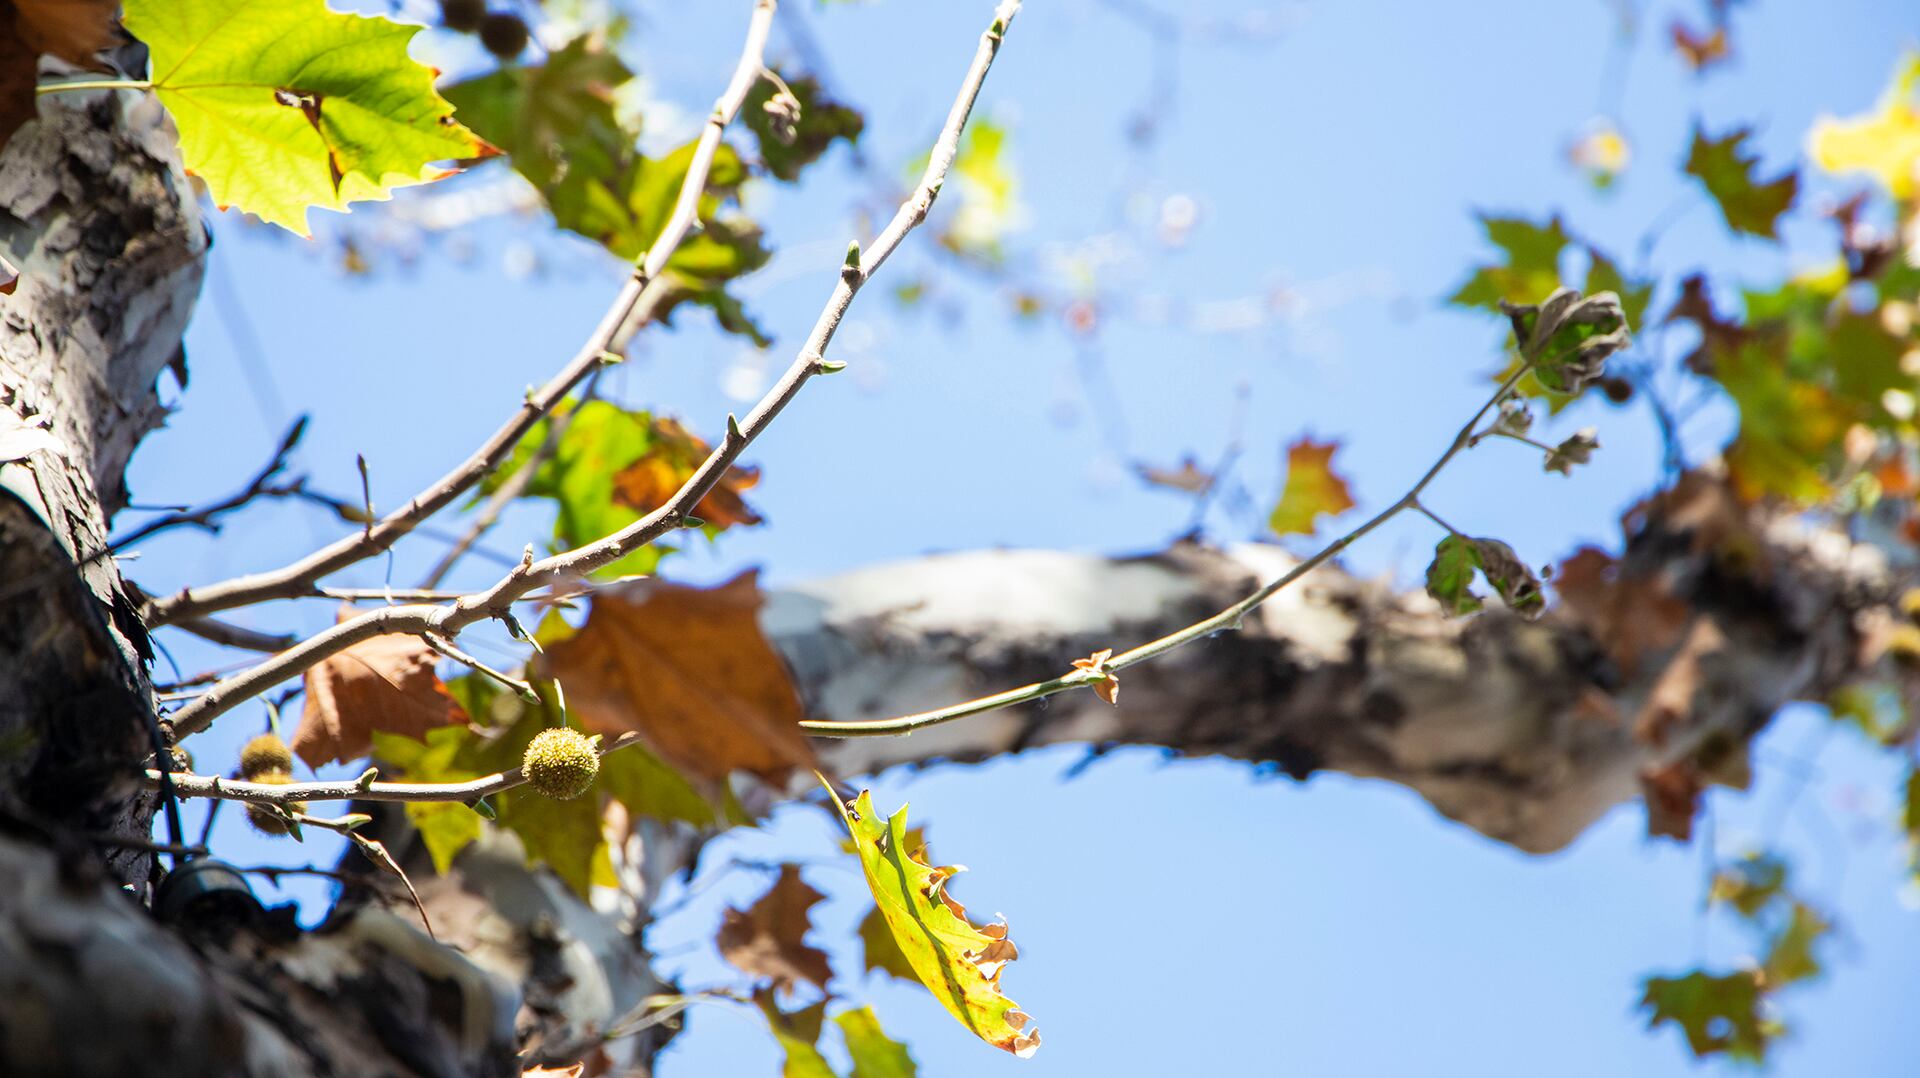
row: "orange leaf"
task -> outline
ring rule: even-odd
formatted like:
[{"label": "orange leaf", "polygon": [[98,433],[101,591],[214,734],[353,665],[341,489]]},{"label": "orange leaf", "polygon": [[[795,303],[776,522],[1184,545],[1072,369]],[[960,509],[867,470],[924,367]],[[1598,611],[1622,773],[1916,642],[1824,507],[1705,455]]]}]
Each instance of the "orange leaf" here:
[{"label": "orange leaf", "polygon": [[353,646],[309,669],[305,676],[305,703],[301,721],[290,746],[311,768],[332,761],[348,761],[365,755],[371,750],[371,736],[374,732],[400,734],[423,740],[430,729],[469,722],[467,713],[451,696],[434,670],[440,656],[417,637],[397,634],[376,637]]},{"label": "orange leaf", "polygon": [[1319,514],[1337,515],[1355,505],[1346,481],[1332,470],[1330,462],[1338,442],[1317,443],[1308,438],[1302,438],[1289,447],[1287,476],[1280,499],[1272,513],[1269,525],[1278,534],[1312,534]]},{"label": "orange leaf", "polygon": [[1670,32],[1673,44],[1690,68],[1696,72],[1700,72],[1728,58],[1730,53],[1730,40],[1725,26],[1717,26],[1709,33],[1701,33],[1677,19],[1671,23]]},{"label": "orange leaf", "polygon": [[1704,788],[1704,782],[1692,760],[1684,759],[1673,763],[1651,764],[1641,769],[1639,776],[1647,808],[1649,836],[1671,837],[1683,843],[1690,840],[1692,821],[1697,810],[1699,797]]},{"label": "orange leaf", "polygon": [[718,784],[733,770],[745,770],[777,785],[795,768],[816,769],[814,750],[799,726],[804,709],[783,662],[759,630],[757,614],[764,600],[752,570],[717,588],[705,589],[649,580],[603,590],[596,596],[588,620],[573,637],[549,647],[541,666],[564,686],[568,702],[587,730],[608,735],[636,731],[656,755],[682,773]]},{"label": "orange leaf", "polygon": [[729,906],[723,913],[723,923],[716,937],[716,945],[726,960],[747,973],[771,978],[776,989],[789,990],[800,980],[809,981],[824,991],[832,973],[826,953],[803,942],[810,928],[809,909],[826,897],[803,881],[795,864],[783,864],[776,883],[746,913]]},{"label": "orange leaf", "polygon": [[36,84],[38,59],[43,54],[53,54],[75,64],[98,68],[94,55],[115,42],[114,22],[120,0],[13,0],[0,6],[0,147],[4,145],[18,127],[36,116]]},{"label": "orange leaf", "polygon": [[[681,487],[710,453],[710,446],[670,418],[653,418],[653,443],[647,454],[613,476],[613,499],[617,503],[645,513],[663,504]],[[739,466],[730,468],[693,510],[693,515],[718,528],[760,524],[762,518],[743,502],[742,493],[758,483],[759,469]]]}]

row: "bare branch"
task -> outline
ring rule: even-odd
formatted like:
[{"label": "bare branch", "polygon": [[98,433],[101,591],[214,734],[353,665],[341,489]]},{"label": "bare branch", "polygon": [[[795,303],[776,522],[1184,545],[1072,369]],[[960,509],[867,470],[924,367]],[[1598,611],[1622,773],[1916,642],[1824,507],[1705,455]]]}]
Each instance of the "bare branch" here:
[{"label": "bare branch", "polygon": [[1007,0],[998,6],[992,27],[982,34],[974,57],[930,156],[922,180],[868,248],[851,247],[837,284],[806,341],[785,373],[742,421],[729,420],[725,436],[693,474],[666,503],[611,536],[535,562],[529,558],[491,587],[443,606],[393,606],[342,621],[281,654],[215,686],[171,716],[181,737],[204,730],[213,719],[238,703],[360,641],[388,633],[434,634],[448,640],[476,622],[496,618],[517,630],[511,607],[535,588],[570,585],[687,523],[692,511],[745,450],[816,375],[840,368],[824,354],[858,290],[927,214],[957,153],[960,135],[1011,20],[1019,8],[1018,0]]},{"label": "bare branch", "polygon": [[520,409],[464,462],[377,522],[369,522],[361,533],[345,537],[285,567],[179,592],[150,602],[143,613],[149,625],[156,626],[233,607],[308,594],[316,582],[327,575],[381,553],[424,520],[449,505],[502,462],[521,438],[594,370],[605,362],[611,345],[632,314],[672,285],[661,277],[669,259],[697,221],[699,203],[725,126],[733,119],[760,74],[776,0],[757,0],[741,56],[728,87],[716,102],[691,159],[672,214],[586,342],[563,369],[527,399]]},{"label": "bare branch", "polygon": [[285,471],[291,454],[302,438],[308,419],[303,415],[290,426],[269,462],[242,489],[222,500],[200,508],[162,516],[109,543],[102,553],[112,553],[126,548],[161,531],[182,526],[198,527],[213,532],[219,532],[218,516],[240,508],[256,499],[286,497],[299,491],[303,481],[297,479],[287,484],[273,485],[271,481]]}]

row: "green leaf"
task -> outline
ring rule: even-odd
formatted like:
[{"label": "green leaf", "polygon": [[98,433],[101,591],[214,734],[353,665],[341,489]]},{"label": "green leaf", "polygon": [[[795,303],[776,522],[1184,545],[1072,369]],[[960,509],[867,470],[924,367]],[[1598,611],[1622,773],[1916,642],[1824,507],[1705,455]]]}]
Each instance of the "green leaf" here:
[{"label": "green leaf", "polygon": [[1505,543],[1498,540],[1449,534],[1437,545],[1434,558],[1427,571],[1427,593],[1437,601],[1448,616],[1462,616],[1482,610],[1484,603],[1471,589],[1475,571],[1483,574],[1510,609],[1526,617],[1537,617],[1544,609],[1544,598],[1538,577]]},{"label": "green leaf", "polygon": [[869,971],[880,971],[902,980],[916,981],[918,977],[888,925],[887,920],[876,905],[861,922],[858,932],[863,948],[863,968]]},{"label": "green leaf", "polygon": [[185,166],[205,180],[217,205],[237,207],[305,237],[310,206],[343,211],[354,201],[388,199],[393,188],[432,181],[449,173],[434,162],[482,157],[491,149],[452,116],[453,107],[433,89],[431,70],[408,57],[408,42],[421,28],[379,18],[330,12],[321,0],[126,0],[123,24],[150,49],[153,90],[175,119]]},{"label": "green leaf", "polygon": [[905,806],[884,821],[876,815],[869,792],[863,791],[851,807],[834,798],[848,827],[876,904],[918,979],[966,1027],[983,1040],[1025,1059],[1039,1048],[1039,1032],[1027,1029],[1032,1020],[1000,992],[998,981],[1005,965],[1018,957],[1017,949],[1007,937],[1005,925],[974,926],[967,918],[965,908],[947,893],[946,882],[961,869],[956,866],[934,867],[913,856],[907,831]]},{"label": "green leaf", "polygon": [[1794,901],[1787,923],[1773,939],[1762,967],[1769,989],[1818,976],[1822,968],[1815,951],[1816,946],[1831,930],[1831,924],[1816,911],[1803,903]]},{"label": "green leaf", "polygon": [[816,1046],[824,1021],[825,999],[796,1012],[785,1012],[780,1009],[770,988],[764,988],[754,992],[754,999],[766,1017],[770,1030],[785,1053],[782,1074],[784,1078],[838,1078]]},{"label": "green leaf", "polygon": [[1588,296],[1610,291],[1619,296],[1625,321],[1629,327],[1644,327],[1646,311],[1652,296],[1654,285],[1652,281],[1626,277],[1615,262],[1597,248],[1588,246],[1589,264],[1584,291]]},{"label": "green leaf", "polygon": [[1797,194],[1799,181],[1797,172],[1791,170],[1770,181],[1758,181],[1753,174],[1759,161],[1756,154],[1743,154],[1742,145],[1752,134],[1751,129],[1738,129],[1717,140],[1709,140],[1696,125],[1685,172],[1701,180],[1718,205],[1728,226],[1736,232],[1777,239],[1777,219],[1790,208]]},{"label": "green leaf", "polygon": [[1277,535],[1311,534],[1320,515],[1339,515],[1355,505],[1346,480],[1333,470],[1330,459],[1339,446],[1338,442],[1315,443],[1311,438],[1302,438],[1289,446],[1287,473],[1282,493],[1269,519],[1269,526]]},{"label": "green leaf", "polygon": [[827,98],[817,80],[811,76],[785,79],[793,103],[799,108],[797,121],[789,128],[782,123],[782,101],[775,101],[779,89],[772,79],[761,78],[743,104],[741,118],[757,139],[762,161],[770,174],[783,181],[796,181],[804,167],[819,159],[838,138],[854,146],[864,130],[864,120],[858,111]]},{"label": "green leaf", "polygon": [[[656,243],[677,199],[698,142],[694,140],[661,159],[644,158],[636,147],[637,132],[622,127],[612,92],[633,76],[596,36],[577,37],[538,66],[508,68],[451,86],[445,91],[480,132],[507,152],[515,168],[539,189],[558,225],[593,240],[623,259],[633,260]],[[677,287],[656,309],[663,323],[680,304],[691,302],[712,308],[723,327],[765,345],[770,342],[723,287],[730,281],[765,264],[770,256],[755,225],[720,212],[748,176],[737,152],[723,142],[714,156],[697,209],[699,227],[684,239],[667,264],[668,277]]]},{"label": "green leaf", "polygon": [[[958,203],[948,226],[938,239],[943,245],[965,256],[992,263],[1001,260],[1003,239],[1024,223],[1024,212],[1018,198],[1019,180],[1008,155],[1009,128],[986,117],[974,117],[967,127],[942,191],[942,203]],[[911,182],[917,182],[929,159],[923,155],[910,164]]]},{"label": "green leaf", "polygon": [[1649,977],[1645,982],[1641,1008],[1651,1010],[1649,1029],[1670,1021],[1681,1027],[1696,1058],[1723,1053],[1738,1061],[1762,1062],[1771,1039],[1783,1031],[1777,1023],[1763,1018],[1760,1013],[1761,992],[1753,972],[1714,975],[1697,970],[1679,977]]},{"label": "green leaf", "polygon": [[833,1019],[841,1029],[853,1066],[851,1078],[917,1078],[917,1066],[905,1046],[887,1036],[869,1005],[843,1011]]},{"label": "green leaf", "polygon": [[1557,215],[1541,226],[1519,217],[1479,216],[1489,241],[1501,252],[1501,259],[1478,267],[1447,301],[1455,305],[1500,312],[1502,302],[1521,304],[1537,302],[1560,286],[1560,258],[1571,240]]}]

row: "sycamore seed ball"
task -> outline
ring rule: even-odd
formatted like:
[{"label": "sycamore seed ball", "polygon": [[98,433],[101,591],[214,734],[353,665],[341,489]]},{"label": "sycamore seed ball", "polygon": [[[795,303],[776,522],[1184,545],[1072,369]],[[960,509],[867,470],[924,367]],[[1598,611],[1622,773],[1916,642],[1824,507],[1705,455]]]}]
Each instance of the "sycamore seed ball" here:
[{"label": "sycamore seed ball", "polygon": [[246,742],[240,753],[239,772],[243,779],[251,780],[272,772],[291,774],[293,760],[291,752],[286,742],[275,733],[264,733]]},{"label": "sycamore seed ball", "polygon": [[528,744],[522,765],[525,777],[534,789],[548,797],[563,800],[578,797],[590,787],[599,769],[597,746],[599,736],[588,737],[571,728],[551,728],[540,731]]},{"label": "sycamore seed ball", "polygon": [[[266,806],[248,803],[246,807],[246,817],[255,830],[270,837],[288,834],[287,823],[281,814]],[[291,772],[284,770],[271,770],[252,776],[250,781],[266,784],[281,785],[293,783]],[[288,811],[296,813],[304,812],[306,808],[305,802],[289,802],[284,806]]]}]

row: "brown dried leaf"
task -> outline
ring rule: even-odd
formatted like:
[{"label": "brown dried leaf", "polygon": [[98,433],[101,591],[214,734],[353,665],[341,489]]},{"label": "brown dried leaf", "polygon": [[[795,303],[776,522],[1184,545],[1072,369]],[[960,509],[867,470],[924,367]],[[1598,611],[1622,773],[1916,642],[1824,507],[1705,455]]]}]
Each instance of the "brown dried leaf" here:
[{"label": "brown dried leaf", "polygon": [[1097,676],[1100,680],[1092,681],[1091,686],[1096,695],[1108,704],[1117,706],[1117,699],[1119,688],[1119,676],[1105,666],[1114,653],[1110,648],[1094,652],[1090,657],[1071,660],[1073,667],[1077,670]]},{"label": "brown dried leaf", "polygon": [[1670,33],[1673,44],[1689,67],[1696,72],[1703,72],[1708,68],[1727,59],[1730,54],[1730,39],[1725,25],[1717,25],[1709,32],[1698,31],[1677,19],[1671,23]]},{"label": "brown dried leaf", "polygon": [[804,709],[783,662],[759,630],[757,614],[764,600],[752,570],[717,588],[705,589],[649,580],[603,590],[594,598],[589,619],[574,636],[551,646],[539,665],[564,686],[569,703],[587,730],[610,736],[637,731],[654,754],[684,774],[718,785],[733,770],[744,770],[778,785],[796,768],[817,769],[814,751],[799,725]]},{"label": "brown dried leaf", "polygon": [[1672,656],[1656,680],[1635,720],[1632,733],[1636,740],[1655,747],[1664,746],[1671,730],[1685,725],[1692,716],[1695,696],[1704,680],[1703,659],[1723,648],[1727,641],[1725,635],[1710,618],[1700,617],[1694,621],[1680,647]]},{"label": "brown dried leaf", "polygon": [[809,909],[826,897],[803,881],[795,864],[783,864],[777,882],[746,912],[730,907],[723,911],[723,921],[715,942],[725,960],[747,973],[770,978],[777,990],[791,991],[797,982],[805,979],[824,991],[832,975],[827,954],[803,941],[810,928]]},{"label": "brown dried leaf", "polygon": [[95,54],[116,42],[114,23],[120,0],[13,0],[0,6],[0,148],[21,125],[35,116],[38,57],[50,53],[77,65],[99,68]]},{"label": "brown dried leaf", "polygon": [[584,1063],[576,1063],[563,1067],[551,1067],[541,1066],[523,1071],[522,1078],[582,1078],[585,1068]]},{"label": "brown dried leaf", "polygon": [[1625,676],[1632,677],[1644,655],[1673,647],[1680,639],[1691,613],[1689,605],[1669,592],[1664,580],[1623,576],[1615,558],[1596,547],[1583,547],[1559,564],[1553,583],[1565,610],[1604,647]]},{"label": "brown dried leaf", "polygon": [[469,722],[469,717],[434,671],[439,655],[417,637],[397,634],[376,637],[353,646],[309,669],[305,676],[305,703],[301,721],[290,746],[310,767],[358,758],[370,752],[374,732],[402,734],[422,741],[433,728]]},{"label": "brown dried leaf", "polygon": [[1697,810],[1699,796],[1704,787],[1704,781],[1691,760],[1685,759],[1663,764],[1650,764],[1640,770],[1639,777],[1648,813],[1648,832],[1650,837],[1669,837],[1684,843],[1690,841],[1692,821]]}]

